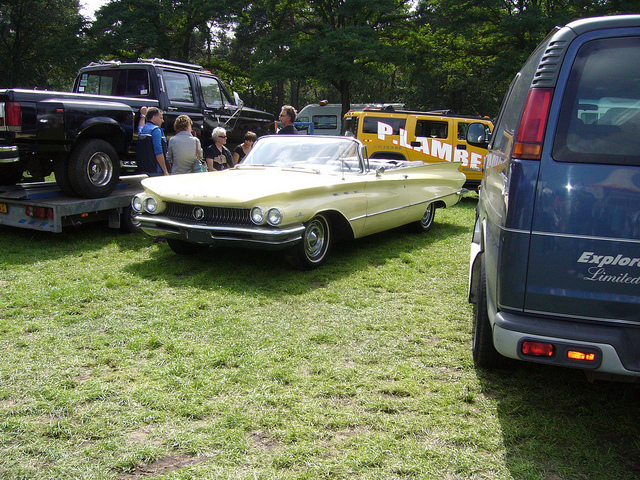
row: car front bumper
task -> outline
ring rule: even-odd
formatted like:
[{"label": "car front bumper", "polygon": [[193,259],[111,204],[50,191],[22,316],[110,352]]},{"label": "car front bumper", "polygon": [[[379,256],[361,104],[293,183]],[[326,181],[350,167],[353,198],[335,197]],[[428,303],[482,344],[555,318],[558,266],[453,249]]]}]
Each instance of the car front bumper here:
[{"label": "car front bumper", "polygon": [[305,227],[301,224],[281,228],[261,226],[234,226],[195,224],[168,218],[161,215],[139,214],[134,219],[139,221],[141,229],[149,236],[180,240],[201,245],[229,245],[268,250],[279,250],[289,248],[301,241]]}]

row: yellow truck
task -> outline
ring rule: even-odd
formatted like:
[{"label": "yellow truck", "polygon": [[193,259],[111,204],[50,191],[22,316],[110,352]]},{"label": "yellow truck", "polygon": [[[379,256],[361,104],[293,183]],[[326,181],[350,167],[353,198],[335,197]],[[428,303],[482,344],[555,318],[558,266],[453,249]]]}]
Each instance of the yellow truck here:
[{"label": "yellow truck", "polygon": [[344,116],[342,134],[356,137],[366,145],[370,158],[388,158],[402,160],[418,160],[430,163],[443,162],[461,162],[460,171],[467,176],[467,186],[478,186],[482,178],[488,143],[494,124],[487,118],[456,115],[448,111],[435,111],[425,112],[396,110],[390,107],[379,109],[366,109],[362,111],[350,111]]}]

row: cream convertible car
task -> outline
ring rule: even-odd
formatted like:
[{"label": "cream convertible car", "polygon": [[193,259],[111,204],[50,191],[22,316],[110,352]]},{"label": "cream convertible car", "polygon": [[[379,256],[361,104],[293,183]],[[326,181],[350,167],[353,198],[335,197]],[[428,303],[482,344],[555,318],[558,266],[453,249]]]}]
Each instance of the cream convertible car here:
[{"label": "cream convertible car", "polygon": [[243,161],[234,168],[225,171],[150,178],[143,180],[144,191],[133,199],[132,206],[143,231],[152,236],[166,238],[171,249],[178,254],[196,253],[211,245],[233,245],[252,248],[286,250],[286,260],[295,268],[308,269],[320,266],[325,260],[334,240],[341,238],[357,238],[409,224],[418,232],[430,230],[437,207],[447,207],[458,203],[466,177],[458,171],[459,163],[426,164],[422,162],[368,159],[365,148],[360,141],[349,137],[293,135],[262,136]]}]

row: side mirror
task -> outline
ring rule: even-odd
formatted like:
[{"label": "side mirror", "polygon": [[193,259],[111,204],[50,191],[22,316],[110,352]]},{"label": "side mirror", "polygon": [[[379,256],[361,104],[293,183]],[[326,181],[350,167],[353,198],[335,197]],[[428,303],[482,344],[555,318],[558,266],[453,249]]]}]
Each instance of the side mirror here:
[{"label": "side mirror", "polygon": [[490,140],[491,133],[489,129],[486,125],[482,123],[477,122],[469,125],[467,132],[466,139],[467,143],[471,145],[480,147],[487,148]]},{"label": "side mirror", "polygon": [[236,105],[241,108],[244,106],[244,102],[243,101],[239,96],[239,95],[235,90],[233,93],[234,100]]}]

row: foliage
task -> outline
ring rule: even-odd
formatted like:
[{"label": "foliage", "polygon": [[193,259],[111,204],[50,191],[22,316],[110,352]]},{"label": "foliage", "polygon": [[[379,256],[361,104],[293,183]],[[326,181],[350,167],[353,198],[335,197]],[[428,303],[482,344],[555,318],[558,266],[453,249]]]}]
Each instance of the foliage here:
[{"label": "foliage", "polygon": [[401,102],[414,109],[453,109],[459,113],[495,116],[512,76],[544,36],[557,25],[588,16],[637,12],[637,2],[630,0],[257,0],[248,3],[237,0],[111,0],[96,12],[96,19],[89,26],[80,15],[78,0],[8,0],[0,4],[0,61],[9,67],[0,72],[1,87],[61,88],[70,86],[78,67],[96,59],[135,60],[140,57],[156,57],[201,64],[217,73],[252,106],[276,113],[284,102],[299,107],[325,98],[346,108],[350,102]]},{"label": "foliage", "polygon": [[0,84],[3,88],[12,87],[58,89],[70,88],[78,68],[87,61],[84,50],[84,19],[79,13],[79,0],[6,0],[0,3],[0,66]]}]

